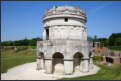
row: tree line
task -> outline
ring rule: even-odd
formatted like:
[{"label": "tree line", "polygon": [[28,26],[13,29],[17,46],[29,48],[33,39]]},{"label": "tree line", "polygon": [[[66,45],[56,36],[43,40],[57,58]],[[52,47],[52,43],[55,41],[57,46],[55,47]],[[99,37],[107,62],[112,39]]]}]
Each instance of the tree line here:
[{"label": "tree line", "polygon": [[108,46],[121,46],[121,33],[113,33],[109,36],[109,40],[108,38],[97,38],[97,36],[95,34],[93,41],[94,42],[100,42],[101,47]]},{"label": "tree line", "polygon": [[[11,41],[9,40],[10,41],[5,41],[1,42],[1,46],[36,46],[37,44],[37,38],[29,39],[26,38],[22,40]],[[42,39],[43,38],[40,38],[40,42]]]},{"label": "tree line", "polygon": [[[108,46],[121,46],[121,33],[111,33],[113,34],[109,36],[109,40],[108,38],[97,38],[96,34],[93,39],[93,37],[90,37],[88,36],[89,41],[91,38],[93,42],[100,42],[101,47]],[[36,46],[37,42],[37,38],[29,39],[26,38],[22,40],[12,41],[5,41],[1,42],[1,46]],[[42,39],[43,38],[40,38],[40,42]]]}]

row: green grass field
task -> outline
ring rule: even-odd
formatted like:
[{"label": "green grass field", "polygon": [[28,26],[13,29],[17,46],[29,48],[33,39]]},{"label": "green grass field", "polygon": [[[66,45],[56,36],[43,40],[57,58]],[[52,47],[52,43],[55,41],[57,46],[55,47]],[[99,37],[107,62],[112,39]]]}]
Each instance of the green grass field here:
[{"label": "green grass field", "polygon": [[84,76],[80,77],[71,78],[67,78],[57,79],[60,80],[121,80],[121,64],[116,65],[116,67],[114,68],[110,68],[103,65],[98,64],[94,64],[101,68],[98,72],[97,74]]},{"label": "green grass field", "polygon": [[5,73],[7,70],[8,69],[13,67],[19,65],[31,62],[35,62],[36,60],[36,51],[34,50],[29,50],[31,51],[25,50],[15,53],[14,51],[16,50],[5,50],[7,51],[2,51],[1,54],[1,73]]},{"label": "green grass field", "polygon": [[[31,62],[35,62],[36,60],[36,50],[26,50],[20,51],[16,53],[15,50],[7,50],[5,51],[1,51],[1,73],[5,73],[7,70],[7,69],[23,64]],[[85,76],[73,78],[64,78],[58,80],[121,80],[121,64],[118,65],[114,68],[110,68],[106,66],[98,64],[94,64],[101,68],[98,72],[97,74]]]}]

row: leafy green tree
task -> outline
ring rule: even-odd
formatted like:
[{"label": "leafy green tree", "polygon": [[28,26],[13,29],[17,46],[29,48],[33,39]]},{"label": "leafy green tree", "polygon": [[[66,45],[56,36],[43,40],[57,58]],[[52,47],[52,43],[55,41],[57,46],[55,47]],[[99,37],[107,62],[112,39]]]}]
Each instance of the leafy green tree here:
[{"label": "leafy green tree", "polygon": [[29,43],[30,46],[36,46],[37,42],[36,40],[30,40]]},{"label": "leafy green tree", "polygon": [[109,44],[110,46],[114,46],[115,45],[116,47],[116,38],[121,37],[121,33],[112,33],[112,34],[109,38]]},{"label": "leafy green tree", "polygon": [[3,41],[2,44],[3,46],[7,46],[7,41]]},{"label": "leafy green tree", "polygon": [[121,46],[121,37],[117,37],[119,38],[116,38],[116,44],[117,46]]},{"label": "leafy green tree", "polygon": [[105,42],[105,46],[108,46],[109,44],[109,39],[106,39]]}]

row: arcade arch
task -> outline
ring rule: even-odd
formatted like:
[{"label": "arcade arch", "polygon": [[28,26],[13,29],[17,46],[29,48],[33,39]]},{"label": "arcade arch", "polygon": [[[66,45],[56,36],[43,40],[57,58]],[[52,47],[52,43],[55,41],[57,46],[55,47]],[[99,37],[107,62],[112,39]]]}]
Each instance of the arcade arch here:
[{"label": "arcade arch", "polygon": [[63,62],[64,57],[62,53],[58,52],[57,52],[53,54],[52,59],[53,57],[52,64],[52,71],[55,72],[59,72],[63,73],[64,71],[64,60]]},{"label": "arcade arch", "polygon": [[80,70],[81,66],[80,68],[82,58],[83,56],[83,54],[79,52],[78,52],[76,53],[75,53],[73,57],[75,59],[73,61],[74,71]]}]

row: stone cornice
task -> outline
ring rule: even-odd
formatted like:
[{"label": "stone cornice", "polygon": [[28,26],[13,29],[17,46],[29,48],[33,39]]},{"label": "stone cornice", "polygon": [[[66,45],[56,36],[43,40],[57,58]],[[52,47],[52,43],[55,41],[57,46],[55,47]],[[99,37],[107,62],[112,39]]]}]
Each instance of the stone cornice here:
[{"label": "stone cornice", "polygon": [[72,18],[76,18],[84,20],[86,22],[87,22],[87,18],[82,16],[69,14],[61,14],[59,15],[52,15],[44,17],[43,18],[43,22],[48,19],[57,18],[62,18],[65,17],[63,18],[67,17]]},{"label": "stone cornice", "polygon": [[73,61],[73,59],[62,59],[65,61]]},{"label": "stone cornice", "polygon": [[59,25],[57,24],[55,25],[50,25],[44,26],[45,29],[53,26],[76,26],[86,28],[86,26],[76,25],[68,25],[70,24],[66,25],[61,25],[63,24]]}]

